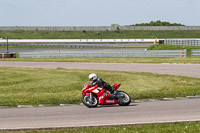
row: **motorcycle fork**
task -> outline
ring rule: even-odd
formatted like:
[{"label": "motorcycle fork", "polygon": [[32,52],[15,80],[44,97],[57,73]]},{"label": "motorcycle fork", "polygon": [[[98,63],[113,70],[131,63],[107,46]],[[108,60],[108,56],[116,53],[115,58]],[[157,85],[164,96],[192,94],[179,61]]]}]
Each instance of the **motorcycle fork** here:
[{"label": "motorcycle fork", "polygon": [[93,93],[90,93],[90,97],[89,101],[93,103]]},{"label": "motorcycle fork", "polygon": [[93,96],[92,92],[91,94],[90,92],[90,100],[92,100]]}]

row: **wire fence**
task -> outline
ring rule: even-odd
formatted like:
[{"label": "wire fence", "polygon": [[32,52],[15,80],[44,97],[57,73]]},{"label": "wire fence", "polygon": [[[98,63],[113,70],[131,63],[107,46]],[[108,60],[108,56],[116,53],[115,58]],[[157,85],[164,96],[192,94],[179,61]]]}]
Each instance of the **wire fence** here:
[{"label": "wire fence", "polygon": [[0,30],[5,31],[13,31],[17,30],[32,31],[84,31],[82,30],[91,31],[105,31],[109,30],[110,31],[114,31],[118,29],[123,30],[157,30],[155,31],[162,30],[200,30],[200,26],[120,26],[114,25],[116,26],[53,26],[55,27],[49,26],[15,26],[0,26]]}]

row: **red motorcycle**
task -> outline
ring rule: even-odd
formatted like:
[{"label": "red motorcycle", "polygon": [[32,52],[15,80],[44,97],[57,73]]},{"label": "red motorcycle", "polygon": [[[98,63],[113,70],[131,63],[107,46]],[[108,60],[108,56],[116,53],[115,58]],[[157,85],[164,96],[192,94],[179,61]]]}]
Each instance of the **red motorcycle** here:
[{"label": "red motorcycle", "polygon": [[[93,108],[98,106],[99,105],[108,105],[119,104],[121,106],[128,106],[130,104],[131,100],[130,96],[126,93],[122,91],[117,91],[117,94],[114,96],[111,94],[105,89],[98,86],[99,85],[94,86],[90,85],[90,82],[86,82],[82,90],[82,101],[84,105],[90,108]],[[114,83],[113,88],[117,90],[120,86],[122,84],[115,84]]]}]

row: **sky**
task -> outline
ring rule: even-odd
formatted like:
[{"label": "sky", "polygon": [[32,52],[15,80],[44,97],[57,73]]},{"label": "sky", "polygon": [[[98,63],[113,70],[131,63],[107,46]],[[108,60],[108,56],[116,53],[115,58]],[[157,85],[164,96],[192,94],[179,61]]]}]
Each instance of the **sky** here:
[{"label": "sky", "polygon": [[165,21],[173,23],[180,23],[189,26],[200,26],[200,0],[0,0],[0,26],[110,26],[111,24],[128,25],[139,23],[145,23],[158,20]]}]

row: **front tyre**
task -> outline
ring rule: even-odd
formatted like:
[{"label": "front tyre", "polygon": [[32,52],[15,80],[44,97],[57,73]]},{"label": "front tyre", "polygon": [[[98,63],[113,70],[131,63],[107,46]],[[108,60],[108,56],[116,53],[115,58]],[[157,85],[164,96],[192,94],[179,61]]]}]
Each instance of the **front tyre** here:
[{"label": "front tyre", "polygon": [[123,96],[118,99],[118,104],[121,106],[128,106],[130,104],[131,100],[130,96],[126,93],[122,91],[117,92],[120,93],[123,95]]},{"label": "front tyre", "polygon": [[86,95],[84,95],[83,94],[82,99],[83,104],[89,108],[92,108],[97,107],[97,106],[99,103],[96,97],[93,96],[91,101],[90,96]]}]

